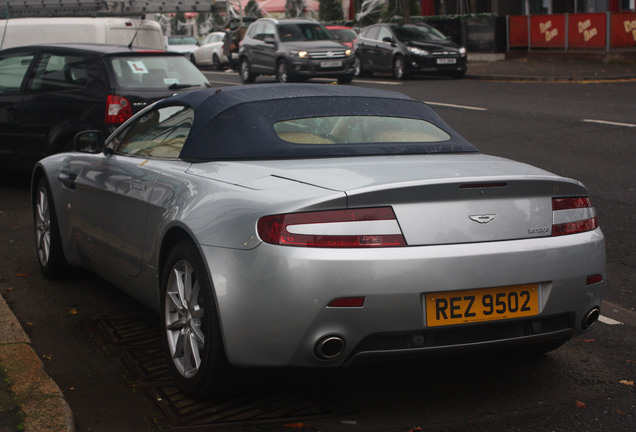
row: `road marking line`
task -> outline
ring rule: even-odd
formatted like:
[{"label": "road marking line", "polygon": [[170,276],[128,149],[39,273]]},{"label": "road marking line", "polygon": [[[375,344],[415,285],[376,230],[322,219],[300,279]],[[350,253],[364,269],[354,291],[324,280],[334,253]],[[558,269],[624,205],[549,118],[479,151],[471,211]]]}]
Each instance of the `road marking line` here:
[{"label": "road marking line", "polygon": [[381,81],[361,80],[355,77],[354,82],[355,83],[376,84],[386,85],[390,85],[399,86],[404,84],[402,82],[394,81]]},{"label": "road marking line", "polygon": [[583,122],[594,123],[608,125],[616,126],[629,127],[636,127],[636,124],[623,123],[617,122],[599,120],[589,119],[583,119]]},{"label": "road marking line", "polygon": [[487,111],[487,108],[468,106],[451,104],[441,103],[432,102],[428,101],[423,101],[429,105],[440,106],[470,110],[479,111]]},{"label": "road marking line", "polygon": [[600,317],[599,315],[599,321],[609,325],[623,325],[623,323],[612,319],[601,315]]}]

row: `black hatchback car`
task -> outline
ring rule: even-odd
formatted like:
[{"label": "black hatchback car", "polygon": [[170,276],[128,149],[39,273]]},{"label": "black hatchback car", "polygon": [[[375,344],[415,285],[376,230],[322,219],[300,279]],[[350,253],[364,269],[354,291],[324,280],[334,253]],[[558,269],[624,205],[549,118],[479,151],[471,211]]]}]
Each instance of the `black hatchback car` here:
[{"label": "black hatchback car", "polygon": [[71,149],[74,135],[80,131],[90,129],[110,133],[135,113],[149,104],[176,92],[211,86],[203,74],[181,54],[162,51],[140,51],[121,46],[82,44],[55,44],[12,48],[0,51],[0,167],[30,168],[34,162],[47,155]]},{"label": "black hatchback car", "polygon": [[415,74],[423,74],[428,73],[449,75],[456,78],[465,76],[467,59],[466,49],[453,42],[436,29],[426,24],[397,24],[383,23],[369,26],[363,29],[354,45],[356,54],[355,67],[355,76],[376,72],[393,73],[394,77],[400,79],[405,79]]},{"label": "black hatchback car", "polygon": [[270,18],[264,18],[251,23],[240,45],[239,54],[239,73],[243,82],[252,83],[258,75],[275,75],[278,82],[296,81],[319,77],[337,78],[340,83],[350,83],[354,75],[354,58],[352,49],[335,40],[323,25],[313,20],[300,18],[279,20]]}]

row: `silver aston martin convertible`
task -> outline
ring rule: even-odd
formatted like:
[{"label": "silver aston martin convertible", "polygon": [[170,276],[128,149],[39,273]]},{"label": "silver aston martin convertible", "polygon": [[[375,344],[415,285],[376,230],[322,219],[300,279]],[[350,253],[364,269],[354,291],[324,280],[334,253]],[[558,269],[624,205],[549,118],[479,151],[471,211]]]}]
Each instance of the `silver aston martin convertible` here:
[{"label": "silver aston martin convertible", "polygon": [[88,268],[160,313],[167,360],[176,382],[188,394],[199,397],[222,388],[230,367],[294,366],[299,367],[337,367],[380,358],[473,349],[516,348],[540,352],[550,351],[590,328],[599,316],[605,277],[605,245],[587,189],[579,182],[518,162],[482,154],[447,125],[425,104],[398,93],[320,84],[267,84],[195,91],[169,97],[139,112],[106,140],[97,130],[77,134],[74,152],[54,155],[40,161],[34,169],[32,194],[37,250],[42,271],[49,277],[59,277],[77,267]]}]

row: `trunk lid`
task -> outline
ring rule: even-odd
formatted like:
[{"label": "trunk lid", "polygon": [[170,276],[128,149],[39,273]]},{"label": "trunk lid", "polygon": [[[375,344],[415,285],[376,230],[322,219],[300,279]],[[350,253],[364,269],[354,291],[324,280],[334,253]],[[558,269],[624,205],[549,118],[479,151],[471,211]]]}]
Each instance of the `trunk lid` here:
[{"label": "trunk lid", "polygon": [[217,170],[216,176],[227,174],[226,181],[255,189],[267,189],[281,186],[281,180],[300,182],[334,191],[343,191],[346,195],[349,208],[389,206],[393,208],[408,245],[434,245],[509,240],[550,236],[553,222],[552,198],[559,196],[588,196],[581,182],[561,177],[529,165],[496,157],[478,154],[457,155],[437,155],[376,157],[283,161],[245,162],[240,164],[252,165],[250,170],[237,169]]}]

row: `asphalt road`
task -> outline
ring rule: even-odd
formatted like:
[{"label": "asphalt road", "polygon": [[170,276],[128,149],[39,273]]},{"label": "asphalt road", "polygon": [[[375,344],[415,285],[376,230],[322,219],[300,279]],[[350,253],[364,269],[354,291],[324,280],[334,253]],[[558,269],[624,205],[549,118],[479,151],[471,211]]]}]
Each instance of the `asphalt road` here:
[{"label": "asphalt road", "polygon": [[[27,176],[3,174],[0,179],[0,290],[30,337],[50,376],[59,384],[75,414],[78,431],[224,430],[243,431],[272,431],[296,429],[312,431],[490,431],[634,431],[636,423],[636,332],[634,250],[636,238],[635,154],[636,132],[636,83],[572,84],[486,82],[467,80],[425,79],[397,83],[388,77],[355,81],[353,85],[393,89],[430,103],[447,122],[486,153],[513,158],[583,181],[590,190],[608,245],[608,281],[603,312],[604,320],[585,336],[544,357],[531,357],[474,354],[459,357],[369,365],[335,371],[255,370],[237,372],[235,390],[225,398],[198,404],[183,398],[171,388],[157,351],[156,317],[140,305],[95,276],[80,271],[70,279],[51,282],[40,276],[34,249]],[[237,74],[207,73],[214,85],[238,85]]]}]

